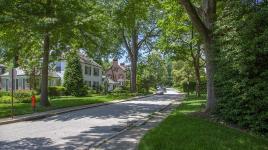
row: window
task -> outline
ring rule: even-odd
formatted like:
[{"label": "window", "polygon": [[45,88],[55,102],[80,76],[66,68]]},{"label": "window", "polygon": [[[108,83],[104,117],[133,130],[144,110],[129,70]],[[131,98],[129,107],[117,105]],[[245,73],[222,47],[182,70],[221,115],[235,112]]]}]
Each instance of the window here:
[{"label": "window", "polygon": [[88,84],[89,87],[91,87],[91,81],[89,81]]},{"label": "window", "polygon": [[27,88],[25,86],[26,82],[25,84],[26,80],[26,79],[21,80],[23,81],[22,86],[23,89]]},{"label": "window", "polygon": [[8,88],[9,80],[7,78],[5,84],[6,91],[8,91],[8,90],[9,86]]},{"label": "window", "polygon": [[94,76],[99,76],[99,69],[98,68],[94,68]]},{"label": "window", "polygon": [[99,82],[94,81],[93,84],[93,88],[95,89],[99,88]]},{"label": "window", "polygon": [[16,79],[16,90],[20,89],[19,88],[19,79]]},{"label": "window", "polygon": [[85,66],[85,73],[83,74],[87,75],[91,75],[91,67]]},{"label": "window", "polygon": [[56,66],[56,72],[60,72],[61,70],[61,66]]},{"label": "window", "polygon": [[124,75],[123,74],[119,74],[119,79],[124,79]]},{"label": "window", "polygon": [[84,71],[85,70],[84,74],[87,75],[88,73],[88,67],[86,65],[85,67]]}]

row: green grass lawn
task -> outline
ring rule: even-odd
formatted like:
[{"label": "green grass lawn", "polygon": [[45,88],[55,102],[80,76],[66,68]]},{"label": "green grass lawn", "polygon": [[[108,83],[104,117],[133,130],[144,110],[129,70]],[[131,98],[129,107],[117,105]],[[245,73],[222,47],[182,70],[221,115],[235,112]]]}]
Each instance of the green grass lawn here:
[{"label": "green grass lawn", "polygon": [[[115,100],[130,98],[136,95],[123,94],[125,95],[96,95],[96,94],[89,97],[80,97],[64,96],[60,97],[50,100],[51,106],[47,108],[41,107],[37,104],[37,108],[36,110],[37,112],[41,112],[55,109],[62,108],[91,104],[107,102]],[[15,115],[20,115],[33,113],[30,103],[15,103],[14,105],[15,111]],[[11,116],[11,104],[0,104],[0,118],[7,117]]]},{"label": "green grass lawn", "polygon": [[268,150],[268,140],[260,137],[250,135],[250,134],[242,132],[236,129],[229,128],[220,124],[212,122],[207,119],[189,115],[188,113],[202,110],[201,109],[201,106],[205,104],[205,97],[201,98],[189,97],[166,119],[157,127],[149,131],[142,139],[139,145],[139,150],[205,150]]}]

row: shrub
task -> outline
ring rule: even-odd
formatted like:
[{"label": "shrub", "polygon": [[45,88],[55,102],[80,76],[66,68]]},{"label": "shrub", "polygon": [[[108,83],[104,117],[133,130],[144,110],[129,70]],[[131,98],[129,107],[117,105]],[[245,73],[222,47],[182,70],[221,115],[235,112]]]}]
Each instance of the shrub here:
[{"label": "shrub", "polygon": [[14,92],[14,97],[16,100],[16,102],[23,103],[31,103],[31,101],[32,91],[28,90],[18,90]]},{"label": "shrub", "polygon": [[190,81],[189,84],[189,86],[187,82],[183,82],[182,85],[184,93],[185,92],[189,92],[187,91],[192,92],[196,91],[195,90],[196,82],[192,81]]},{"label": "shrub", "polygon": [[124,89],[121,87],[117,87],[111,92],[117,95],[124,94],[128,94],[129,92],[129,91]]},{"label": "shrub", "polygon": [[11,103],[11,97],[9,96],[1,96],[0,99],[0,103]]},{"label": "shrub", "polygon": [[87,96],[88,94],[88,90],[89,90],[87,85],[83,85],[80,89],[78,93],[78,95],[73,95],[76,96]]},{"label": "shrub", "polygon": [[78,55],[77,51],[71,51],[67,58],[67,64],[64,75],[64,87],[66,88],[66,92],[68,95],[77,96],[83,96],[87,95],[87,86],[84,85],[84,84],[81,65],[79,56]]},{"label": "shrub", "polygon": [[10,96],[10,92],[8,91],[0,91],[0,97],[3,96]]},{"label": "shrub", "polygon": [[49,96],[53,97],[58,96],[64,96],[65,94],[65,87],[59,86],[50,86],[52,87],[48,87],[48,90]]},{"label": "shrub", "polygon": [[[267,63],[268,57],[268,43],[267,45],[268,37],[268,19],[267,5],[260,5],[252,9],[245,5],[241,5],[241,1],[226,1],[226,6],[224,11],[218,15],[220,19],[217,23],[216,30],[218,36],[215,45],[217,49],[215,62],[216,61],[214,81],[215,85],[215,93],[217,97],[217,103],[218,101],[216,112],[217,116],[224,120],[233,124],[236,124],[240,127],[268,136],[268,67]],[[227,21],[229,25],[222,25],[222,23],[226,23]],[[229,12],[227,14],[223,12]]]}]

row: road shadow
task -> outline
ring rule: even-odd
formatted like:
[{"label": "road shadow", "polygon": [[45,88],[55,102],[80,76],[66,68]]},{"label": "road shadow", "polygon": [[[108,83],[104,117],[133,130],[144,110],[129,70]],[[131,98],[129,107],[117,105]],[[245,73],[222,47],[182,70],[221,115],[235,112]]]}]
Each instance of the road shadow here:
[{"label": "road shadow", "polygon": [[41,137],[39,138],[24,138],[19,140],[13,141],[0,141],[0,150],[19,150],[23,149],[28,150],[49,150],[60,149],[56,146],[52,146],[53,142],[50,138]]},{"label": "road shadow", "polygon": [[170,95],[158,95],[151,97],[150,97],[149,101],[147,98],[143,98],[139,100],[129,101],[121,103],[114,103],[116,104],[107,105],[76,111],[71,112],[54,116],[43,119],[41,121],[47,122],[52,121],[65,121],[76,120],[85,118],[90,119],[94,118],[97,119],[109,119],[113,118],[124,119],[129,119],[135,116],[141,115],[146,113],[147,114],[152,112],[167,105],[169,103],[162,103],[165,101],[170,101],[170,99],[177,99],[181,98],[182,95],[168,94]]}]

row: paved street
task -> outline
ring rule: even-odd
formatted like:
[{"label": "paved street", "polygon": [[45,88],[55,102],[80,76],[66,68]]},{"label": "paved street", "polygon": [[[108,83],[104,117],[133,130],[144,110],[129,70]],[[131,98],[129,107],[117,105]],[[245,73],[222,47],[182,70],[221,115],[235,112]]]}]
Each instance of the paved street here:
[{"label": "paved street", "polygon": [[172,89],[168,89],[166,95],[157,95],[145,98],[119,103],[97,107],[76,111],[50,117],[41,120],[22,122],[15,123],[0,126],[0,149],[16,150],[21,149],[84,149],[88,148],[100,140],[108,137],[120,131],[127,126],[170,104],[172,100],[178,99],[180,95]]}]

